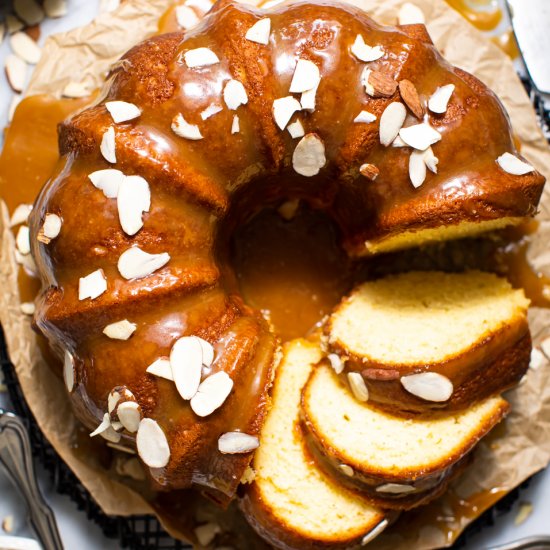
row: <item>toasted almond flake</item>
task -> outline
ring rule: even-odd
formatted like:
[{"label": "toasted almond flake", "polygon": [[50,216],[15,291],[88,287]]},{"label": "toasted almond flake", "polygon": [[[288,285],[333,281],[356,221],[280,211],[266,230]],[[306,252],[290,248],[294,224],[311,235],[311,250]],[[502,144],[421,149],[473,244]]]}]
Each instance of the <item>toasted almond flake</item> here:
[{"label": "toasted almond flake", "polygon": [[21,224],[26,223],[31,212],[34,207],[30,204],[19,204],[15,209],[10,219],[10,227],[14,227]]},{"label": "toasted almond flake", "polygon": [[206,120],[216,114],[222,111],[223,107],[220,105],[215,104],[211,104],[203,110],[200,114],[202,120]]},{"label": "toasted almond flake", "polygon": [[518,176],[527,174],[536,171],[532,166],[516,157],[516,156],[509,153],[505,153],[497,159],[497,162],[502,169],[509,174]]},{"label": "toasted almond flake", "polygon": [[20,19],[28,25],[31,26],[39,24],[45,17],[44,11],[38,3],[34,0],[14,0],[13,7],[16,14]]},{"label": "toasted almond flake", "polygon": [[424,400],[434,402],[445,402],[451,397],[454,390],[452,382],[446,377],[438,373],[432,372],[425,372],[414,374],[401,377],[400,381],[406,391]]},{"label": "toasted almond flake", "polygon": [[10,36],[10,45],[13,52],[27,63],[32,64],[36,64],[40,60],[41,54],[41,49],[38,45],[29,35],[24,32],[17,32]]},{"label": "toasted almond flake", "polygon": [[[13,515],[7,515],[2,521],[2,522],[1,526],[3,531],[9,534],[13,532],[14,528],[14,519]],[[23,547],[21,546],[16,546],[21,548]],[[15,544],[13,548],[16,548]],[[31,546],[29,543],[29,547]]]},{"label": "toasted almond flake", "polygon": [[365,163],[360,166],[359,170],[360,174],[372,181],[376,180],[379,174],[380,173],[378,168],[374,165],[373,164]]},{"label": "toasted almond flake", "polygon": [[[136,453],[133,449],[126,446],[122,444],[118,444],[110,442],[107,442],[107,446],[118,451],[126,453],[131,455],[135,455]],[[121,474],[118,468],[116,468],[118,473],[122,475],[124,475],[125,474]],[[117,463],[117,465],[115,467],[119,465]]]},{"label": "toasted almond flake", "polygon": [[65,350],[64,355],[64,362],[63,375],[65,384],[68,391],[70,394],[74,388],[74,381],[75,377],[74,368],[74,359],[71,353],[67,350]]},{"label": "toasted almond flake", "polygon": [[186,0],[185,5],[191,7],[196,8],[200,11],[204,13],[207,13],[211,8],[213,4],[210,0]]},{"label": "toasted almond flake", "polygon": [[247,104],[248,100],[247,94],[243,84],[239,80],[232,79],[227,82],[224,88],[223,93],[223,97],[225,102],[227,106],[230,110],[235,110],[241,105]]},{"label": "toasted almond flake", "polygon": [[369,397],[369,393],[363,377],[360,373],[354,372],[349,372],[347,375],[348,381],[355,398],[359,401],[364,402],[368,401]]},{"label": "toasted almond flake", "polygon": [[438,171],[438,167],[439,159],[435,156],[431,147],[429,147],[424,153],[424,161],[428,169],[436,175]]},{"label": "toasted almond flake", "polygon": [[289,93],[302,93],[318,87],[321,78],[319,69],[316,64],[311,61],[303,59],[298,59],[290,86]]},{"label": "toasted almond flake", "polygon": [[424,182],[426,178],[427,174],[427,169],[426,164],[424,158],[424,151],[413,151],[410,156],[409,161],[409,176],[412,184],[415,188],[419,188]]},{"label": "toasted almond flake", "polygon": [[366,62],[370,62],[375,61],[379,59],[384,56],[384,51],[382,47],[378,45],[374,46],[367,45],[364,41],[363,36],[358,34],[351,48],[351,53],[361,61]]},{"label": "toasted almond flake", "polygon": [[243,484],[249,484],[253,483],[256,477],[256,473],[254,469],[252,467],[248,466],[247,466],[241,478],[240,483]]},{"label": "toasted almond flake", "polygon": [[109,414],[112,414],[119,402],[121,398],[121,392],[116,389],[112,389],[108,396],[108,410]]},{"label": "toasted almond flake", "polygon": [[116,420],[112,420],[111,422],[111,426],[115,432],[121,432],[124,428],[121,422]]},{"label": "toasted almond flake", "polygon": [[20,308],[21,312],[26,315],[33,315],[35,311],[35,304],[32,302],[25,302],[21,303]]},{"label": "toasted almond flake", "polygon": [[110,126],[104,133],[101,140],[100,149],[101,153],[106,160],[111,163],[116,163],[116,153],[115,132],[114,127]]},{"label": "toasted almond flake", "polygon": [[406,144],[420,151],[424,151],[434,144],[441,140],[442,136],[439,132],[426,123],[421,123],[401,129],[399,133],[400,136]]},{"label": "toasted almond flake", "polygon": [[268,45],[271,31],[271,22],[269,18],[263,18],[258,21],[253,25],[249,29],[245,34],[245,38],[250,41],[264,45]]},{"label": "toasted almond flake", "polygon": [[284,130],[292,117],[294,113],[301,110],[301,105],[298,100],[291,96],[284,97],[274,100],[272,110],[274,119],[278,127],[282,130]]},{"label": "toasted almond flake", "polygon": [[71,81],[63,88],[62,94],[64,97],[73,98],[80,98],[88,96],[91,93],[88,85],[82,82],[77,82]]},{"label": "toasted almond flake", "polygon": [[419,7],[412,3],[406,1],[401,7],[399,11],[398,18],[399,25],[421,24],[425,24],[425,17],[423,11]]},{"label": "toasted almond flake", "polygon": [[146,372],[155,376],[161,377],[171,381],[175,381],[174,380],[171,367],[170,362],[168,358],[157,358],[152,364],[147,367]]},{"label": "toasted almond flake", "polygon": [[6,14],[6,25],[8,33],[12,34],[19,31],[23,29],[25,25],[19,18],[12,14]]},{"label": "toasted almond flake", "polygon": [[377,120],[377,119],[376,115],[364,110],[363,110],[354,118],[354,123],[362,123],[369,124]]},{"label": "toasted almond flake", "polygon": [[57,238],[61,230],[62,224],[61,218],[57,215],[52,213],[48,213],[45,217],[44,223],[42,229],[42,234],[46,239],[51,240]]},{"label": "toasted almond flake", "polygon": [[408,147],[408,146],[402,139],[399,135],[398,135],[392,143],[391,146],[394,147],[399,148]]},{"label": "toasted almond flake", "polygon": [[94,437],[100,435],[105,439],[114,443],[118,443],[121,439],[121,435],[115,431],[114,427],[111,424],[110,417],[109,413],[105,413],[102,421],[99,425],[94,431],[90,433],[90,437]]},{"label": "toasted almond flake", "polygon": [[386,529],[389,524],[388,520],[386,518],[381,522],[373,529],[362,538],[361,542],[361,546],[365,546],[376,538]]},{"label": "toasted almond flake", "polygon": [[122,253],[118,261],[118,269],[121,275],[126,279],[138,279],[150,275],[167,264],[170,259],[169,253],[150,254],[142,250],[137,246],[134,246]]},{"label": "toasted almond flake", "polygon": [[141,116],[141,109],[132,103],[116,100],[118,101],[110,101],[105,103],[105,106],[112,118],[115,123],[119,123],[126,122],[132,120]]},{"label": "toasted almond flake", "polygon": [[213,541],[217,534],[221,532],[220,527],[216,524],[210,522],[199,526],[194,529],[195,534],[200,545],[205,547],[209,545]]},{"label": "toasted almond flake", "polygon": [[431,112],[438,114],[444,114],[447,110],[450,99],[454,91],[455,87],[452,83],[441,87],[438,87],[436,91],[433,93],[428,102],[428,107]]},{"label": "toasted almond flake", "polygon": [[124,429],[131,433],[137,432],[141,419],[141,414],[139,404],[133,401],[126,401],[117,406],[117,416]]},{"label": "toasted almond flake", "polygon": [[233,118],[231,129],[231,134],[235,134],[240,132],[240,126],[239,119],[238,115],[234,115]]},{"label": "toasted almond flake", "polygon": [[205,47],[201,47],[196,49],[190,50],[184,53],[184,59],[186,64],[188,68],[198,68],[213,65],[219,63],[219,58],[213,51]]},{"label": "toasted almond flake", "polygon": [[401,97],[403,101],[414,115],[419,119],[423,119],[425,112],[424,107],[423,107],[416,87],[410,80],[404,79],[399,82],[399,89]]},{"label": "toasted almond flake", "polygon": [[123,340],[129,339],[131,335],[136,331],[137,325],[128,321],[129,320],[125,319],[108,325],[103,329],[103,333],[107,336],[112,339]]},{"label": "toasted almond flake", "polygon": [[168,442],[163,430],[155,420],[148,418],[144,418],[140,422],[136,438],[136,443],[138,455],[145,464],[151,468],[163,468],[168,464],[170,457],[170,450]]},{"label": "toasted almond flake", "polygon": [[301,175],[308,177],[315,176],[326,165],[325,148],[323,142],[316,134],[310,133],[303,137],[297,145],[293,153],[292,162],[294,170]]},{"label": "toasted almond flake", "polygon": [[533,348],[531,352],[529,367],[534,370],[539,369],[547,361],[545,356],[539,349]]},{"label": "toasted almond flake", "polygon": [[79,279],[79,300],[84,300],[88,298],[93,299],[97,298],[107,290],[107,281],[104,273],[102,269],[99,269],[86,276]]},{"label": "toasted almond flake", "polygon": [[64,16],[67,12],[67,7],[66,0],[44,0],[43,6],[46,14],[49,18],[59,18]]},{"label": "toasted almond flake", "polygon": [[386,97],[392,97],[396,92],[398,84],[393,78],[379,71],[371,70],[368,66],[363,69],[361,76],[361,83],[365,88],[365,92],[370,96],[375,98]]},{"label": "toasted almond flake", "polygon": [[16,245],[18,250],[22,255],[26,255],[30,253],[30,235],[28,226],[22,225],[19,229],[16,238]]},{"label": "toasted almond flake", "polygon": [[343,372],[344,368],[344,363],[341,358],[337,354],[333,353],[331,353],[327,355],[327,356],[332,368],[336,374],[339,374]]},{"label": "toasted almond flake", "polygon": [[354,476],[354,472],[353,468],[346,464],[341,464],[338,466],[340,471],[345,475],[349,477],[353,477]]},{"label": "toasted almond flake", "polygon": [[522,525],[528,518],[532,514],[533,510],[533,505],[527,501],[520,503],[518,512],[514,520],[514,525],[517,526]]},{"label": "toasted almond flake", "polygon": [[387,106],[380,118],[380,141],[382,145],[387,146],[393,143],[399,134],[405,120],[407,113],[405,106],[399,102],[394,102]]},{"label": "toasted almond flake", "polygon": [[94,186],[102,191],[107,198],[116,198],[118,194],[122,182],[125,178],[124,174],[120,171],[115,169],[106,169],[102,170],[96,171],[88,175],[88,177]]},{"label": "toasted almond flake", "polygon": [[8,111],[8,122],[11,123],[13,119],[17,107],[23,98],[22,95],[16,94],[11,98],[10,105]]},{"label": "toasted almond flake", "polygon": [[172,131],[177,135],[184,138],[192,140],[198,140],[203,139],[203,137],[198,126],[191,124],[186,121],[181,113],[178,113],[174,118],[172,122],[171,127]]},{"label": "toasted almond flake", "polygon": [[202,352],[202,364],[207,367],[211,366],[214,360],[215,352],[214,347],[207,341],[199,337],[195,337],[198,339]]},{"label": "toasted almond flake", "polygon": [[226,372],[221,371],[207,377],[199,386],[195,395],[191,398],[190,403],[192,409],[198,416],[205,417],[211,414],[217,409],[222,406],[229,395],[233,387],[233,381]]},{"label": "toasted almond flake", "polygon": [[33,258],[31,254],[22,255],[16,247],[15,252],[15,259],[18,264],[22,266],[27,274],[31,277],[37,277],[37,268]]},{"label": "toasted almond flake", "polygon": [[298,138],[305,136],[305,131],[302,124],[299,119],[287,126],[287,129],[293,139]]},{"label": "toasted almond flake", "polygon": [[224,454],[238,454],[247,453],[252,451],[259,447],[259,441],[257,437],[241,432],[229,432],[222,435],[218,440],[218,450]]},{"label": "toasted almond flake", "polygon": [[194,336],[185,336],[178,339],[173,346],[170,355],[170,363],[175,384],[178,391],[181,397],[186,400],[192,399],[197,392],[201,380],[203,360],[203,355],[202,346],[198,338]]},{"label": "toasted almond flake", "polygon": [[542,351],[546,356],[546,357],[550,359],[550,337],[542,341],[540,346]]},{"label": "toasted almond flake", "polygon": [[120,224],[124,232],[128,235],[133,236],[143,227],[142,214],[150,210],[151,198],[149,185],[147,181],[140,176],[133,175],[124,177],[119,188],[117,198],[117,206]]},{"label": "toasted almond flake", "polygon": [[9,54],[6,56],[5,65],[6,73],[8,81],[12,89],[16,92],[21,92],[23,89],[25,84],[27,71],[27,64],[19,57],[13,54]]},{"label": "toasted almond flake", "polygon": [[316,95],[318,87],[313,88],[313,89],[306,91],[301,94],[300,102],[302,110],[310,112],[314,112],[316,105]]},{"label": "toasted almond flake", "polygon": [[185,30],[189,30],[195,26],[199,23],[200,19],[192,8],[186,5],[178,5],[175,12],[178,25]]},{"label": "toasted almond flake", "polygon": [[376,488],[376,492],[382,493],[393,494],[406,494],[411,493],[417,491],[413,486],[404,484],[386,483]]}]

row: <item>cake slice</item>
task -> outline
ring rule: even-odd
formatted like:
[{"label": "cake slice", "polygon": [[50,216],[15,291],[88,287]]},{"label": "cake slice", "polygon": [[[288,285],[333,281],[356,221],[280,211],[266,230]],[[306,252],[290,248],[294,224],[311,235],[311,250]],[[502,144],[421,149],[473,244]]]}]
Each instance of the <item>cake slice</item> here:
[{"label": "cake slice", "polygon": [[284,355],[276,374],[273,391],[273,404],[260,435],[260,446],[254,458],[255,481],[247,488],[242,504],[246,517],[257,532],[277,548],[293,549],[318,548],[347,548],[374,538],[387,524],[384,514],[370,504],[366,499],[351,492],[320,470],[307,452],[299,422],[299,408],[301,391],[315,364],[321,359],[321,352],[318,346],[303,340],[295,340],[284,346]]},{"label": "cake slice", "polygon": [[426,417],[407,419],[395,416],[357,400],[329,366],[321,363],[312,373],[303,391],[302,408],[304,423],[311,437],[308,441],[317,459],[332,472],[336,479],[349,486],[360,488],[373,503],[387,508],[408,509],[424,503],[440,495],[468,462],[468,454],[483,436],[487,434],[507,413],[510,405],[499,396],[489,398],[474,405],[465,411],[449,414],[435,412]]},{"label": "cake slice", "polygon": [[327,325],[329,355],[345,372],[342,376],[347,379],[350,371],[360,385],[364,382],[371,401],[394,413],[424,412],[442,407],[447,411],[463,409],[478,401],[500,393],[518,383],[528,368],[531,350],[531,341],[527,318],[528,301],[522,290],[514,290],[507,280],[490,273],[468,271],[461,273],[427,272],[412,272],[394,275],[360,285],[336,308]]}]

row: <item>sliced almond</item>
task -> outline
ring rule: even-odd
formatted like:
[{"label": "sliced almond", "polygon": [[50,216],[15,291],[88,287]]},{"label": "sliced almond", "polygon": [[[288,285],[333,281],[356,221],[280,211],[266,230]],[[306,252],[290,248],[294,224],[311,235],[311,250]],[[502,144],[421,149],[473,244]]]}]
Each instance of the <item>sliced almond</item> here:
[{"label": "sliced almond", "polygon": [[75,374],[74,371],[74,359],[71,353],[67,350],[65,350],[64,355],[64,367],[63,371],[64,381],[67,389],[70,394],[73,391],[74,387]]},{"label": "sliced almond", "polygon": [[26,223],[31,212],[34,207],[30,204],[19,204],[15,209],[10,219],[10,227],[14,227],[21,224]]},{"label": "sliced almond", "polygon": [[122,425],[128,432],[133,433],[137,432],[141,419],[141,413],[139,403],[132,401],[126,401],[117,406],[117,415],[119,420]]},{"label": "sliced almond", "polygon": [[273,117],[278,127],[282,130],[284,130],[292,117],[294,113],[301,110],[301,105],[298,100],[291,96],[284,97],[274,100],[273,105]]},{"label": "sliced almond", "polygon": [[287,126],[287,129],[293,139],[297,138],[302,137],[305,135],[305,131],[302,124],[299,119]]},{"label": "sliced almond", "polygon": [[177,340],[173,346],[170,355],[170,363],[175,384],[179,394],[183,399],[188,400],[192,399],[197,392],[201,379],[203,360],[203,353],[201,344],[198,338],[194,336],[185,336]]},{"label": "sliced almond", "polygon": [[412,184],[415,188],[419,188],[424,182],[426,178],[427,174],[427,169],[424,157],[425,151],[413,151],[410,156],[409,161],[409,176]]},{"label": "sliced almond", "polygon": [[136,443],[138,455],[145,464],[151,468],[163,468],[168,464],[170,457],[170,449],[165,433],[155,420],[148,418],[143,418],[140,422],[136,438]]},{"label": "sliced almond", "polygon": [[424,400],[434,402],[445,402],[451,397],[454,390],[452,382],[446,377],[438,373],[432,372],[425,372],[401,377],[400,381],[406,391]]},{"label": "sliced almond", "polygon": [[424,161],[427,167],[432,173],[437,174],[438,168],[439,159],[435,156],[431,147],[429,147],[424,153]]},{"label": "sliced almond", "polygon": [[71,81],[63,88],[62,94],[64,97],[73,98],[80,98],[88,96],[91,92],[87,84],[80,82]]},{"label": "sliced almond", "polygon": [[264,45],[268,45],[271,31],[271,22],[269,18],[263,18],[258,21],[253,25],[249,29],[245,34],[245,38],[250,41]]},{"label": "sliced almond", "polygon": [[224,454],[238,454],[247,453],[252,451],[259,447],[259,441],[257,437],[244,433],[234,431],[236,432],[229,432],[222,435],[218,440],[218,450]]},{"label": "sliced almond", "polygon": [[379,174],[380,173],[378,168],[374,165],[373,164],[365,163],[360,166],[359,171],[362,175],[372,181],[376,180]]},{"label": "sliced almond", "polygon": [[316,95],[318,87],[315,87],[310,90],[306,91],[301,94],[300,102],[302,110],[310,112],[314,112],[316,107]]},{"label": "sliced almond", "polygon": [[58,237],[61,230],[62,224],[62,219],[57,215],[52,213],[48,213],[45,217],[43,225],[39,235],[39,241],[42,236],[48,244],[53,239]]},{"label": "sliced almond", "polygon": [[[11,534],[14,530],[14,516],[10,514],[3,518],[1,525],[2,530],[6,533]],[[9,544],[10,546],[14,545],[12,537],[10,539],[6,540],[6,544]],[[33,542],[28,544],[32,547],[35,546]],[[21,541],[22,545],[27,545],[22,541]],[[17,547],[21,547],[18,543]],[[7,546],[5,550],[8,550]]]},{"label": "sliced almond", "polygon": [[231,134],[235,134],[240,132],[240,126],[239,119],[238,115],[234,115],[231,128]]},{"label": "sliced almond", "polygon": [[122,253],[118,261],[118,269],[121,275],[126,279],[138,279],[150,275],[167,264],[170,259],[169,253],[150,254],[142,250],[138,247],[134,246]]},{"label": "sliced almond", "polygon": [[367,45],[364,41],[363,36],[358,34],[351,48],[351,51],[354,56],[361,61],[366,62],[370,62],[375,61],[383,57],[385,53],[382,47],[378,45],[374,46]]},{"label": "sliced almond", "polygon": [[407,145],[421,151],[425,151],[429,147],[442,139],[442,135],[436,130],[426,123],[423,123],[403,128],[399,132],[400,136]]},{"label": "sliced almond", "polygon": [[356,372],[349,372],[347,375],[348,381],[353,394],[356,399],[361,402],[366,402],[369,398],[369,393],[363,377],[360,373]]},{"label": "sliced almond", "polygon": [[523,175],[534,172],[535,170],[532,166],[516,157],[516,156],[509,153],[505,153],[497,159],[497,162],[502,169],[509,174],[518,176]]},{"label": "sliced almond", "polygon": [[174,133],[179,136],[191,140],[198,140],[203,139],[203,137],[198,126],[191,124],[186,121],[181,113],[178,113],[174,118],[171,125],[171,128]]},{"label": "sliced almond", "polygon": [[211,414],[217,409],[223,405],[230,393],[233,387],[233,381],[226,372],[220,371],[206,378],[199,386],[195,395],[191,398],[190,403],[192,409],[199,417],[205,417]]},{"label": "sliced almond", "polygon": [[310,133],[303,137],[297,145],[293,153],[292,162],[293,167],[296,172],[303,176],[310,177],[317,175],[321,169],[325,166],[326,162],[325,149],[323,142],[316,134]]},{"label": "sliced almond", "polygon": [[91,434],[90,432],[90,437],[94,437],[97,435],[101,435],[106,440],[114,443],[118,443],[121,439],[121,435],[115,431],[115,429],[111,423],[109,413],[105,413],[102,421],[98,427]]},{"label": "sliced almond", "polygon": [[29,35],[24,32],[17,32],[10,36],[10,45],[13,52],[27,63],[32,64],[36,64],[40,60],[41,54],[41,49],[38,45]]},{"label": "sliced almond", "polygon": [[401,7],[399,11],[398,18],[399,25],[425,24],[425,17],[423,11],[416,5],[409,2],[405,2]]},{"label": "sliced almond", "polygon": [[31,248],[30,247],[30,236],[29,227],[25,225],[21,225],[19,229],[16,238],[16,245],[18,250],[22,255],[26,255],[30,253]]},{"label": "sliced almond", "polygon": [[132,103],[116,100],[118,101],[109,101],[105,103],[105,106],[115,123],[123,123],[132,120],[141,116],[141,109]]},{"label": "sliced almond", "polygon": [[[118,451],[132,455],[134,455],[137,453],[133,449],[128,447],[123,444],[118,444],[110,442],[107,442],[107,446]],[[115,465],[115,469],[118,474],[123,475],[130,477],[127,473],[124,472],[124,468],[120,468],[120,464],[117,462]],[[128,461],[123,461],[126,462]]]},{"label": "sliced almond", "polygon": [[195,534],[200,545],[204,547],[208,546],[213,541],[217,534],[221,532],[220,527],[214,523],[210,522],[199,526],[194,529]]},{"label": "sliced almond", "polygon": [[202,120],[206,120],[223,110],[223,106],[215,104],[211,104],[200,113],[201,118]]},{"label": "sliced almond", "polygon": [[389,523],[389,522],[386,518],[382,521],[361,539],[361,547],[365,546],[371,542],[375,539],[388,527]]},{"label": "sliced almond", "polygon": [[392,97],[396,92],[398,84],[393,78],[379,71],[375,71],[365,67],[361,76],[361,81],[367,94],[373,98]]},{"label": "sliced almond", "polygon": [[354,123],[362,123],[369,124],[377,120],[377,119],[376,115],[364,110],[363,110],[354,118]]},{"label": "sliced almond", "polygon": [[151,365],[147,367],[146,372],[155,376],[161,377],[171,381],[175,381],[174,380],[171,367],[170,362],[168,358],[160,358],[155,360]]},{"label": "sliced almond", "polygon": [[292,199],[284,202],[277,210],[278,214],[285,220],[289,221],[295,218],[298,209],[300,204],[300,199]]},{"label": "sliced almond", "polygon": [[124,174],[120,171],[115,169],[105,169],[103,170],[96,171],[88,175],[88,177],[94,186],[102,191],[107,198],[117,198],[120,186],[125,178]]},{"label": "sliced almond", "polygon": [[31,26],[39,24],[45,17],[44,11],[38,3],[34,0],[14,0],[13,5],[14,10],[17,16],[28,25]]},{"label": "sliced almond", "polygon": [[205,47],[201,47],[192,50],[188,50],[188,51],[184,53],[184,59],[186,64],[188,68],[198,68],[202,67],[209,66],[219,63],[219,59],[217,55],[210,49]]},{"label": "sliced almond", "polygon": [[8,33],[12,34],[19,31],[23,29],[25,25],[19,18],[12,14],[6,14],[6,25]]},{"label": "sliced almond", "polygon": [[34,315],[35,311],[35,304],[32,302],[25,302],[21,303],[20,308],[21,312],[26,315]]},{"label": "sliced almond", "polygon": [[128,321],[129,320],[125,319],[108,325],[103,329],[103,333],[107,336],[112,339],[123,340],[128,340],[135,331],[137,327],[137,325]]},{"label": "sliced almond", "polygon": [[205,366],[210,367],[214,361],[215,351],[213,346],[207,341],[199,337],[195,337],[198,339],[202,352],[202,364]]},{"label": "sliced almond", "polygon": [[425,113],[424,108],[421,103],[419,95],[415,85],[411,81],[404,79],[399,82],[399,89],[401,97],[403,101],[411,111],[418,119],[422,119]]},{"label": "sliced almond", "polygon": [[43,5],[44,10],[46,14],[49,18],[58,18],[62,17],[67,14],[67,5],[66,0],[44,0]]},{"label": "sliced almond", "polygon": [[99,269],[86,276],[79,279],[79,300],[84,300],[88,298],[93,299],[97,298],[107,290],[107,281],[104,273],[102,269]]},{"label": "sliced almond", "polygon": [[100,150],[102,155],[108,162],[112,163],[116,163],[116,151],[115,132],[114,127],[110,126],[103,134],[100,146]]},{"label": "sliced almond", "polygon": [[353,477],[354,476],[354,472],[353,468],[346,464],[340,464],[338,467],[341,472],[345,475],[349,477]]},{"label": "sliced almond", "polygon": [[175,10],[177,23],[181,27],[185,30],[188,30],[194,27],[199,23],[200,19],[196,13],[191,7],[184,5],[178,5]]},{"label": "sliced almond", "polygon": [[116,408],[122,396],[120,390],[119,392],[120,387],[119,389],[112,389],[108,396],[108,410],[109,414],[112,414]]},{"label": "sliced almond", "polygon": [[405,106],[399,102],[394,102],[387,106],[380,118],[380,141],[382,145],[387,146],[393,143],[399,134],[405,120],[407,113]]},{"label": "sliced almond", "polygon": [[408,146],[402,139],[399,135],[398,135],[392,143],[391,146],[397,148],[401,148],[408,147]]},{"label": "sliced almond", "polygon": [[223,93],[223,97],[225,102],[227,106],[230,110],[235,110],[241,105],[247,104],[248,100],[247,94],[243,84],[239,80],[232,79],[227,82],[224,88]]},{"label": "sliced almond", "polygon": [[411,493],[416,491],[415,487],[410,485],[402,484],[390,483],[386,483],[376,488],[376,492],[382,493],[393,494],[406,494]]},{"label": "sliced almond", "polygon": [[331,353],[327,355],[327,356],[332,368],[336,374],[339,374],[343,372],[345,365],[341,358],[337,354],[333,353]]},{"label": "sliced almond", "polygon": [[31,277],[37,277],[37,268],[33,258],[31,254],[21,254],[17,248],[15,250],[15,259],[18,264],[22,266],[27,274]]},{"label": "sliced almond", "polygon": [[143,226],[143,222],[142,217],[144,212],[149,212],[151,201],[151,195],[148,182],[140,176],[133,175],[124,177],[118,190],[117,201],[117,206],[121,227],[126,234],[132,236],[136,234]]},{"label": "sliced almond", "polygon": [[303,59],[298,59],[290,86],[289,93],[302,93],[318,87],[321,78],[319,69],[316,64],[311,61]]},{"label": "sliced almond", "polygon": [[454,91],[455,87],[452,83],[438,88],[430,98],[428,102],[428,107],[431,112],[438,114],[444,114],[447,110],[450,99]]},{"label": "sliced almond", "polygon": [[6,56],[5,65],[6,73],[8,81],[12,89],[16,92],[21,92],[23,89],[25,84],[27,71],[27,64],[19,57],[13,54],[9,54]]}]

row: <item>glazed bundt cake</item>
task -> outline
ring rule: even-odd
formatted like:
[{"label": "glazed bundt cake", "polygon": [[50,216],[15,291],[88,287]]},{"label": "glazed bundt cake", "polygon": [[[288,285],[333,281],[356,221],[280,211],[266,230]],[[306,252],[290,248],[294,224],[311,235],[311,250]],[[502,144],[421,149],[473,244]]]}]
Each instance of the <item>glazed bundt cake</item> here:
[{"label": "glazed bundt cake", "polygon": [[35,324],[65,360],[65,380],[76,414],[92,433],[137,450],[159,488],[172,489],[197,485],[221,503],[232,497],[256,447],[266,408],[277,348],[275,336],[262,315],[244,304],[226,247],[231,232],[255,212],[284,199],[302,199],[332,217],[340,229],[342,246],[354,257],[478,233],[518,222],[535,213],[545,179],[517,155],[506,113],[497,98],[474,77],[445,63],[422,26],[382,27],[360,10],[345,5],[299,3],[263,11],[221,0],[193,30],[152,37],[129,51],[111,73],[97,103],[64,122],[59,129],[61,160],[57,171],[41,192],[30,217],[30,245],[44,286],[35,313]]}]

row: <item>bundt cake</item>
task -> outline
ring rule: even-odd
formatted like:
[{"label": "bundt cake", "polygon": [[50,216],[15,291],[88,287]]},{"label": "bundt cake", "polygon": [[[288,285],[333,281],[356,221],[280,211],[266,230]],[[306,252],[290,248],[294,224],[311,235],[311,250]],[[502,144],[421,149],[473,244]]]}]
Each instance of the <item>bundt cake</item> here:
[{"label": "bundt cake", "polygon": [[423,25],[382,27],[357,8],[329,3],[299,3],[263,11],[221,0],[194,29],[149,38],[128,52],[109,75],[97,102],[59,126],[60,158],[57,171],[41,191],[30,216],[30,246],[44,287],[36,305],[35,324],[65,361],[65,380],[76,414],[93,434],[136,449],[158,487],[166,490],[196,485],[223,504],[232,497],[259,441],[277,351],[276,338],[267,321],[243,302],[226,245],[234,229],[258,210],[284,199],[301,199],[332,217],[340,229],[342,246],[354,257],[473,234],[515,223],[535,213],[545,179],[517,155],[505,110],[495,96],[474,77],[447,64],[435,49]]},{"label": "bundt cake", "polygon": [[361,284],[337,308],[326,325],[329,359],[348,381],[351,387],[364,386],[370,401],[397,413],[425,412],[432,408],[462,409],[477,401],[502,392],[517,384],[529,367],[531,344],[527,315],[528,302],[522,290],[513,289],[508,281],[493,274],[476,271],[462,273],[410,272],[391,276]]}]

